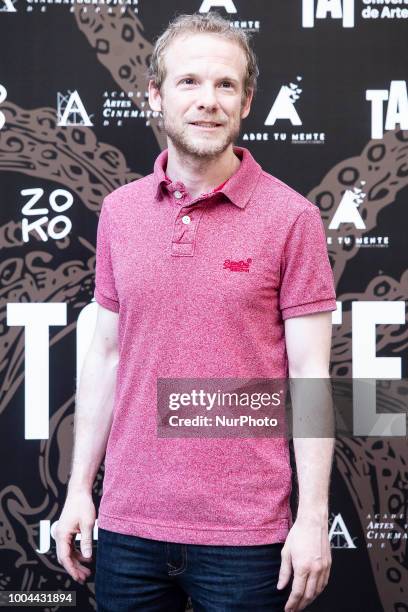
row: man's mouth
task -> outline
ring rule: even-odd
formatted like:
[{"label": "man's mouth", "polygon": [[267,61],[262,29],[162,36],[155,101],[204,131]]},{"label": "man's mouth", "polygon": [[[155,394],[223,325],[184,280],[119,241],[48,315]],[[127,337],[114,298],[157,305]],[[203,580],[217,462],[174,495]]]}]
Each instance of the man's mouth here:
[{"label": "man's mouth", "polygon": [[191,122],[191,124],[199,127],[212,128],[218,127],[222,125],[222,124],[215,122],[199,121],[195,121],[197,122]]}]

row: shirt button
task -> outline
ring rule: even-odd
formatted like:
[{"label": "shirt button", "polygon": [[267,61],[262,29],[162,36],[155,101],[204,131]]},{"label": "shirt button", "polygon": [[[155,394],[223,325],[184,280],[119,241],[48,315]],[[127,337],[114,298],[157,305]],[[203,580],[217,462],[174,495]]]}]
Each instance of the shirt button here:
[{"label": "shirt button", "polygon": [[178,190],[177,189],[174,193],[174,195],[176,199],[180,199],[182,197],[182,193]]},{"label": "shirt button", "polygon": [[188,215],[184,215],[182,218],[182,222],[185,224],[189,224],[191,220],[191,219]]}]

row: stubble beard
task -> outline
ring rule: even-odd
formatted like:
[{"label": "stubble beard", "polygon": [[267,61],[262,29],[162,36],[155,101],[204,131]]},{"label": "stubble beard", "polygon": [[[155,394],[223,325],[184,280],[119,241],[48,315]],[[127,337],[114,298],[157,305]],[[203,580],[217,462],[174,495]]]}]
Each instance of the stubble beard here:
[{"label": "stubble beard", "polygon": [[208,139],[196,140],[187,132],[194,129],[187,125],[179,128],[170,118],[163,107],[162,111],[163,117],[163,129],[175,148],[185,155],[191,156],[197,159],[209,161],[219,157],[228,147],[231,143],[235,144],[240,132],[241,126],[241,120],[239,119],[228,132],[226,132],[222,138],[213,139],[210,135]]}]

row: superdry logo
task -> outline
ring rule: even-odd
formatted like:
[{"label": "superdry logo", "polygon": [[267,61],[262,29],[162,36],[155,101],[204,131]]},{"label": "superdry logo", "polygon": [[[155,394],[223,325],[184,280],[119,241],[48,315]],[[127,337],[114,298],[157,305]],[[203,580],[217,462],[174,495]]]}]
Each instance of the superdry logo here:
[{"label": "superdry logo", "polygon": [[223,269],[229,269],[230,271],[249,272],[249,267],[252,260],[251,258],[247,258],[246,262],[242,260],[238,261],[234,261],[227,258],[224,262]]}]

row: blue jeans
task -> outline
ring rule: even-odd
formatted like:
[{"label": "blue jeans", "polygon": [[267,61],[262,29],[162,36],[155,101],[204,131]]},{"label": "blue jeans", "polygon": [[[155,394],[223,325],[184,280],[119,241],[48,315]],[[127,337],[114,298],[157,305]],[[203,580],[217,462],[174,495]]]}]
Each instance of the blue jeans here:
[{"label": "blue jeans", "polygon": [[126,535],[99,528],[96,556],[95,592],[98,612],[129,612],[135,610],[177,612],[185,611],[189,595],[195,612],[231,612],[236,610],[282,612],[289,595],[291,582],[282,591],[276,589],[280,566],[282,543],[248,546],[228,546],[185,544],[154,540],[131,535]]}]

